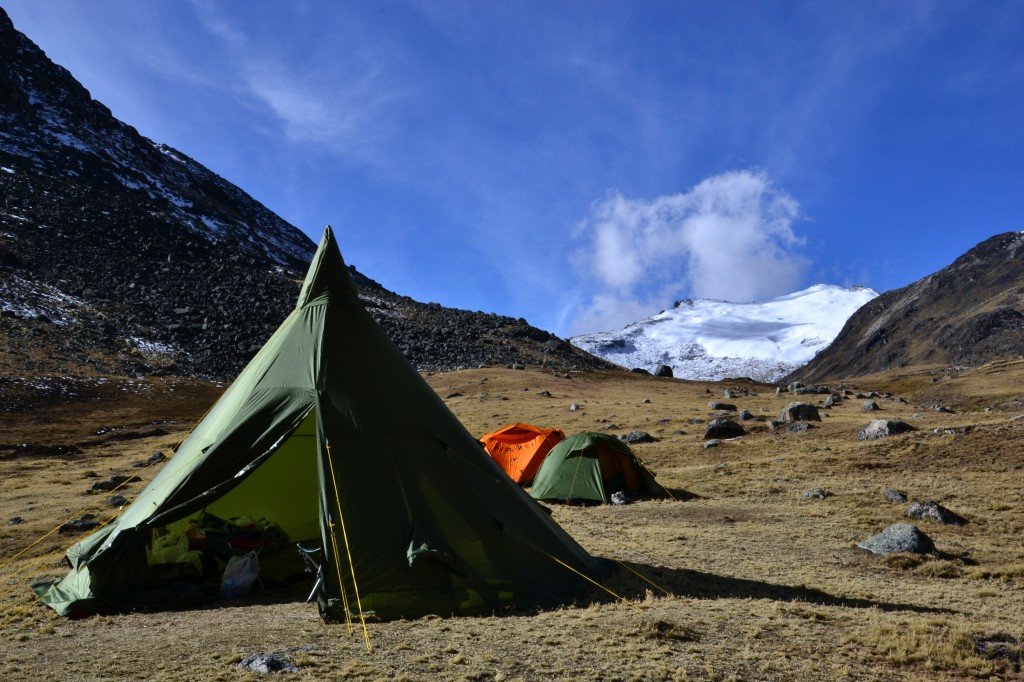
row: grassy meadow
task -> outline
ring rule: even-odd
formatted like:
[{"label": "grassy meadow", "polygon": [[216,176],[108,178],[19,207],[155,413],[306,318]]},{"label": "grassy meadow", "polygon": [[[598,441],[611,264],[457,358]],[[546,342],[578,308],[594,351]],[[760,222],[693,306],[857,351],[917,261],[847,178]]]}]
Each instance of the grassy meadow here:
[{"label": "grassy meadow", "polygon": [[[852,383],[861,391],[892,391],[894,399],[876,399],[881,410],[867,414],[855,398],[822,412],[823,420],[806,433],[771,432],[764,421],[743,422],[749,435],[709,450],[702,447],[710,400],[726,401],[770,421],[793,399],[816,403],[826,396],[777,396],[773,387],[743,382],[688,382],[615,372],[574,374],[568,379],[537,370],[481,369],[430,375],[425,378],[472,433],[479,435],[514,420],[576,431],[595,430],[621,435],[640,428],[659,440],[634,449],[678,499],[589,508],[553,506],[554,518],[591,552],[621,561],[626,567],[602,582],[623,601],[598,589],[559,609],[475,618],[436,618],[369,624],[372,653],[342,625],[323,625],[300,585],[293,593],[262,593],[212,608],[62,619],[31,599],[30,581],[63,574],[62,553],[78,536],[55,533],[15,555],[60,522],[87,512],[104,521],[115,513],[104,494],[84,495],[93,480],[119,473],[143,478],[120,489],[131,500],[160,467],[132,468],[131,463],[174,447],[222,389],[197,382],[158,380],[129,385],[114,380],[86,400],[2,414],[1,441],[32,446],[0,453],[0,590],[0,655],[6,679],[246,679],[236,663],[257,651],[284,651],[301,669],[293,678],[523,680],[536,679],[947,679],[1020,676],[1020,643],[1024,638],[1024,420],[1011,419],[1024,412],[1024,362],[1004,362],[964,371],[929,367],[864,377]],[[971,521],[963,527],[913,522],[936,541],[938,555],[878,557],[856,548],[856,542],[902,520],[907,504],[888,503],[880,494],[885,486],[908,492],[911,501],[936,500]],[[858,428],[875,418],[902,418],[918,428],[917,432],[869,443],[855,440]],[[818,486],[832,493],[824,500],[804,500],[801,492]],[[733,386],[758,392],[756,396],[725,399],[722,392]]]}]

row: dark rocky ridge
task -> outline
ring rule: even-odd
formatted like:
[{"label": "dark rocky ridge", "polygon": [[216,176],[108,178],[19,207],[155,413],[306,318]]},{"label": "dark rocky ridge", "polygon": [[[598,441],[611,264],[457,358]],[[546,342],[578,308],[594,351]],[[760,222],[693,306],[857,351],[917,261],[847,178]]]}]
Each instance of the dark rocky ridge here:
[{"label": "dark rocky ridge", "polygon": [[[0,374],[177,374],[226,379],[239,371],[293,307],[304,268],[315,247],[307,237],[233,185],[173,148],[152,142],[118,120],[64,69],[52,63],[38,47],[15,29],[0,8]],[[607,364],[518,319],[422,304],[389,291],[352,269],[351,274],[369,310],[392,339],[420,369],[439,370],[484,364],[536,363],[552,366],[598,368]]]},{"label": "dark rocky ridge", "polygon": [[847,378],[910,365],[933,364],[976,365],[1000,359],[1018,358],[1024,355],[1024,234],[1012,232],[994,236],[982,242],[939,271],[905,287],[885,293],[859,309],[848,321],[833,343],[813,358],[809,364],[789,375],[783,381],[819,382],[826,379]]}]

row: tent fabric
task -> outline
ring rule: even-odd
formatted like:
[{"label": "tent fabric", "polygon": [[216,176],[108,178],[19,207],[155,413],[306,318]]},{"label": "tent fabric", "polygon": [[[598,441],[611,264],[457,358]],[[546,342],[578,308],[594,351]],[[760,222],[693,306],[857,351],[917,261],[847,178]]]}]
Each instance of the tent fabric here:
[{"label": "tent fabric", "polygon": [[670,496],[665,488],[656,482],[653,475],[625,443],[611,435],[599,433],[580,433],[565,439],[551,450],[538,471],[530,494],[536,499],[544,501],[558,501],[605,502],[610,500],[611,494],[620,490],[660,498]]},{"label": "tent fabric", "polygon": [[524,485],[533,480],[543,460],[553,447],[566,438],[560,429],[549,429],[525,423],[515,423],[503,427],[494,432],[483,436],[479,439],[487,452],[515,482]]},{"label": "tent fabric", "polygon": [[[142,493],[115,521],[74,545],[66,554],[72,571],[40,597],[63,616],[143,607],[154,593],[145,554],[155,530],[207,512],[243,514],[280,523],[295,542],[318,536],[324,550],[326,578],[318,596],[322,617],[344,619],[342,603],[358,586],[363,608],[379,618],[485,613],[507,606],[557,602],[579,593],[587,584],[559,561],[593,578],[605,572],[607,563],[589,555],[487,455],[366,312],[360,302],[331,231],[327,228],[302,287],[299,303]],[[188,595],[160,594],[166,605],[180,606]]]}]

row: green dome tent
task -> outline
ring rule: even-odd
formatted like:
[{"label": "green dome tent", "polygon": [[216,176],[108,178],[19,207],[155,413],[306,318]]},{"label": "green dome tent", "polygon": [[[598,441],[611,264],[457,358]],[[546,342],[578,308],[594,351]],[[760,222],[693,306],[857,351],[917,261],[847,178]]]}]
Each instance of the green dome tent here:
[{"label": "green dome tent", "polygon": [[600,433],[581,433],[565,439],[550,451],[537,473],[530,493],[535,499],[549,501],[608,502],[612,493],[623,491],[642,494],[658,498],[670,496],[667,490],[655,481],[654,477],[627,445],[614,436]]},{"label": "green dome tent", "polygon": [[136,500],[117,519],[72,547],[66,554],[72,571],[40,595],[41,600],[64,616],[151,606],[183,606],[185,597],[155,582],[151,562],[157,536],[204,515],[271,519],[288,537],[287,553],[299,561],[291,542],[310,540],[322,546],[324,581],[317,594],[322,617],[335,620],[351,617],[357,608],[382,619],[437,614],[484,614],[505,606],[554,603],[577,594],[587,585],[581,573],[593,578],[604,572],[606,563],[589,555],[487,455],[365,311],[352,284],[331,231],[327,227],[303,285],[296,307]]}]

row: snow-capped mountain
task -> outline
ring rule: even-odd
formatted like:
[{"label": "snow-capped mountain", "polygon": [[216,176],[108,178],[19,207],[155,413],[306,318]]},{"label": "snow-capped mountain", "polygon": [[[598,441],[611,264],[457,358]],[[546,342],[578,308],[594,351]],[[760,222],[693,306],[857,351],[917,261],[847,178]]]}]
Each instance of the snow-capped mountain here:
[{"label": "snow-capped mountain", "polygon": [[651,369],[660,364],[671,365],[675,377],[696,380],[719,380],[731,377],[746,377],[769,382],[784,376],[808,362],[834,339],[852,314],[879,294],[873,289],[857,286],[849,288],[819,284],[804,290],[759,303],[736,303],[706,299],[678,301],[673,308],[618,330],[577,336],[569,340],[578,347],[622,367]]}]

